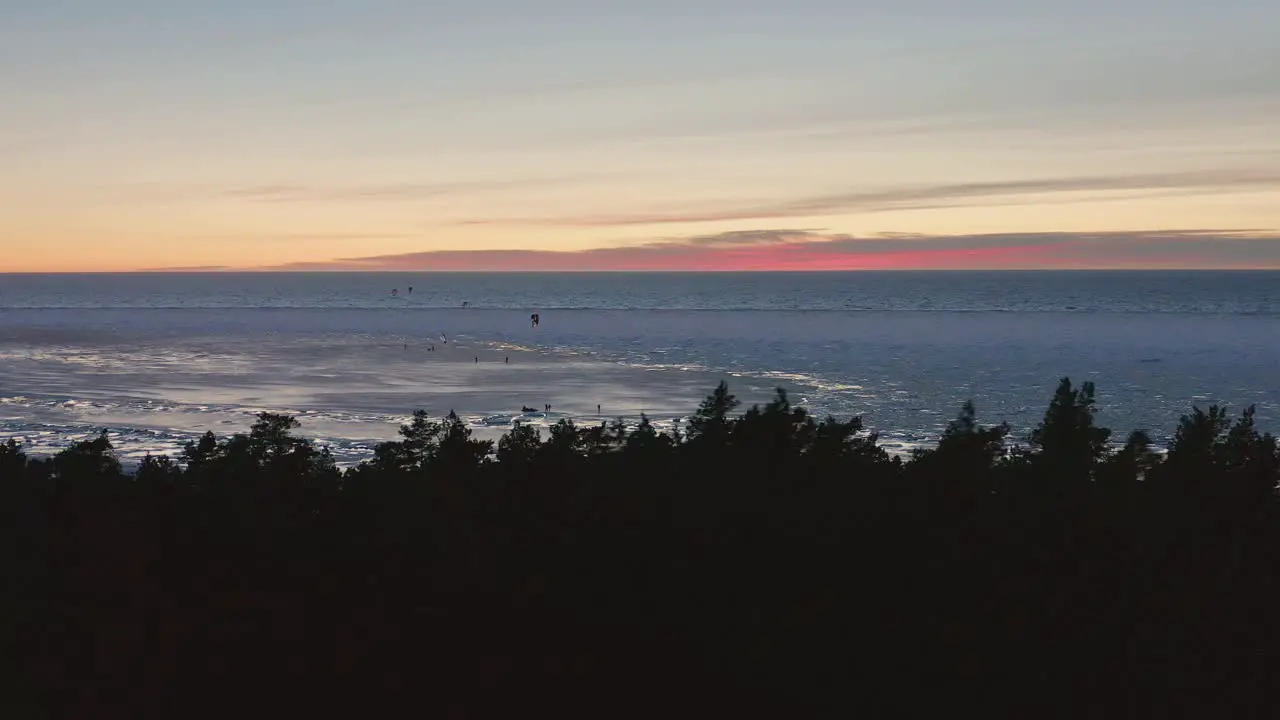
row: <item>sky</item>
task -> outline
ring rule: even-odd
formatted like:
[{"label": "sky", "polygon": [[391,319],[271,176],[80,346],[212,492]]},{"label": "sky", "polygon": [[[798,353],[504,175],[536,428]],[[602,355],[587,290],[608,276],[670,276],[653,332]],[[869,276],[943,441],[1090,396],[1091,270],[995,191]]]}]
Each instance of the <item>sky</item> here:
[{"label": "sky", "polygon": [[466,3],[378,0],[1,0],[0,22],[0,272],[184,269],[541,270],[698,270],[1117,267],[1280,268],[1280,4],[1271,0],[977,0],[783,1],[729,0],[470,0]]}]

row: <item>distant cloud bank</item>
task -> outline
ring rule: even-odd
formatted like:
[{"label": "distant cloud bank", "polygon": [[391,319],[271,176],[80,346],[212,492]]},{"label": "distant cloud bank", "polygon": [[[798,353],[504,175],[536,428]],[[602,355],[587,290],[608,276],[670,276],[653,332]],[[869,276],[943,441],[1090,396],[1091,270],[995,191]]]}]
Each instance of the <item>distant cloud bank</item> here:
[{"label": "distant cloud bank", "polygon": [[909,210],[931,210],[977,205],[992,207],[1027,204],[1055,194],[1054,202],[1087,201],[1109,193],[1125,193],[1129,198],[1186,195],[1207,195],[1230,192],[1280,189],[1280,171],[1251,168],[1114,175],[1078,176],[892,187],[795,198],[774,203],[738,202],[711,207],[677,208],[648,212],[572,216],[471,219],[458,221],[459,225],[539,225],[569,227],[599,227],[772,220],[842,214],[863,214]]},{"label": "distant cloud bank", "polygon": [[1062,232],[934,236],[905,234],[860,237],[811,229],[764,229],[669,238],[645,244],[572,251],[522,250],[433,251],[295,263],[261,269],[280,270],[452,271],[762,271],[896,269],[1173,268],[1280,268],[1280,232],[1232,229],[1163,230],[1085,233]]}]

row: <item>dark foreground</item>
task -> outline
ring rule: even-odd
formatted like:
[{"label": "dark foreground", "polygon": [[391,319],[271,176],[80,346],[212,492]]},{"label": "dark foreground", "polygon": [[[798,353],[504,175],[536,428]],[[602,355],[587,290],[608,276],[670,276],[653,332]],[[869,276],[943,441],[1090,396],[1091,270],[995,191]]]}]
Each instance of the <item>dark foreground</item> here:
[{"label": "dark foreground", "polygon": [[0,446],[0,536],[5,717],[419,716],[468,718],[525,715],[572,717],[900,717],[958,713],[1024,717],[1273,716],[1280,600],[1280,518],[1274,498],[1280,466],[1275,439],[1255,432],[1250,411],[1231,422],[1216,407],[1185,416],[1164,459],[1136,432],[1120,450],[1093,421],[1092,386],[1075,389],[1065,379],[1038,429],[1017,446],[1004,427],[980,427],[967,407],[937,448],[905,462],[890,458],[857,422],[816,421],[783,397],[738,417],[726,388],[717,389],[680,434],[561,424],[546,439],[519,427],[491,448],[453,418],[435,422],[421,414],[367,464],[343,474],[324,451],[290,435],[292,419],[264,414],[249,434],[191,444],[182,462],[149,458],[134,476],[123,475],[104,436],[47,460],[26,459],[18,446]]}]

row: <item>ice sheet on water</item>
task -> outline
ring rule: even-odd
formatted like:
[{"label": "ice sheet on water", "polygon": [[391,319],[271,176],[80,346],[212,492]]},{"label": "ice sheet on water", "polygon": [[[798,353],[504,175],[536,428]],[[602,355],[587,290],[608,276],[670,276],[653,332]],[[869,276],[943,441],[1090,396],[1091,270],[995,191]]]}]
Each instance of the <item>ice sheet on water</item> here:
[{"label": "ice sheet on water", "polygon": [[[1060,375],[1098,382],[1100,419],[1122,434],[1135,427],[1167,432],[1192,403],[1257,404],[1259,425],[1277,430],[1280,316],[1055,312],[814,312],[810,311],[600,310],[544,312],[541,326],[532,328],[524,311],[336,308],[268,309],[196,309],[0,311],[0,412],[7,433],[50,439],[53,428],[68,428],[89,438],[96,427],[111,427],[128,446],[173,448],[207,430],[223,433],[247,429],[257,411],[295,411],[305,431],[352,458],[388,438],[420,406],[439,417],[453,408],[483,436],[494,436],[516,421],[549,426],[562,416],[593,422],[617,416],[635,422],[643,411],[667,428],[723,378],[748,402],[766,401],[777,384],[819,417],[859,415],[887,441],[908,449],[937,437],[964,400],[973,399],[984,422],[1010,421],[1020,435],[1037,421]],[[542,407],[550,402],[554,413],[520,413],[521,406]]]}]

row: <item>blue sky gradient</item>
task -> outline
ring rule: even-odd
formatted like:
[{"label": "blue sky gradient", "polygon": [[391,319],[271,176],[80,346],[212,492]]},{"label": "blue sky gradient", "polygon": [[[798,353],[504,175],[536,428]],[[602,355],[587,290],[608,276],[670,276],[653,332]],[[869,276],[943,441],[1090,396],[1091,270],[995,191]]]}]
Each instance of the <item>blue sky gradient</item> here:
[{"label": "blue sky gradient", "polygon": [[[171,265],[275,266],[359,257],[395,256],[511,250],[564,254],[671,242],[672,238],[803,227],[822,238],[915,235],[976,238],[1017,233],[1249,230],[1251,266],[1280,266],[1280,42],[1280,4],[1260,1],[952,2],[917,0],[877,3],[708,1],[612,3],[578,1],[437,3],[274,0],[209,2],[8,0],[0,10],[0,199],[0,270],[125,269]],[[1103,247],[1086,264],[1125,266],[1152,262]]]}]

